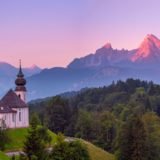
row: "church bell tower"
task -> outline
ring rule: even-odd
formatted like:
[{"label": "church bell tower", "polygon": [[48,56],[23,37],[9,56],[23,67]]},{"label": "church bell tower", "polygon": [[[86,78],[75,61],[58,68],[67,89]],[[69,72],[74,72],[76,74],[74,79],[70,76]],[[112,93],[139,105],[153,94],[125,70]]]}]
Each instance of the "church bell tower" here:
[{"label": "church bell tower", "polygon": [[22,99],[25,103],[26,101],[26,90],[27,92],[25,85],[26,85],[26,81],[24,77],[24,75],[22,71],[21,63],[21,59],[20,61],[19,68],[19,73],[18,71],[17,77],[15,81],[16,86],[15,91],[15,92],[20,99],[21,97],[21,101]]}]

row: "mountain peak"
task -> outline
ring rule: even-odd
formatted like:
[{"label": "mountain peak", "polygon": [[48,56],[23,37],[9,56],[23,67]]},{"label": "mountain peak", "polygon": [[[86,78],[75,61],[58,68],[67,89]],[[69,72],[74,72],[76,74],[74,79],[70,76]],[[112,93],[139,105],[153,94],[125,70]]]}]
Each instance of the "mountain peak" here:
[{"label": "mountain peak", "polygon": [[103,47],[103,48],[110,49],[112,48],[111,43],[106,43]]},{"label": "mountain peak", "polygon": [[147,45],[151,46],[150,47],[154,45],[155,46],[159,48],[160,48],[160,41],[156,36],[152,34],[148,34],[145,38],[141,45],[142,46]]},{"label": "mountain peak", "polygon": [[33,69],[39,69],[41,68],[34,64],[28,68]]},{"label": "mountain peak", "polygon": [[143,58],[147,58],[147,57],[155,55],[158,56],[156,55],[160,56],[160,41],[157,37],[152,34],[148,34],[144,39],[140,46],[135,54],[135,55],[130,59],[134,62]]},{"label": "mountain peak", "polygon": [[152,41],[156,40],[159,40],[155,35],[151,34],[147,34],[145,38],[145,39],[154,40]]}]

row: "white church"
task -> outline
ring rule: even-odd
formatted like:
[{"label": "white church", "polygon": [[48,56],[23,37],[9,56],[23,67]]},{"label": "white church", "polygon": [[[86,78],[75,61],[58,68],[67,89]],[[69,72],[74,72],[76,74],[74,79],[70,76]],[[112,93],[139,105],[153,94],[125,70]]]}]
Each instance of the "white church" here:
[{"label": "white church", "polygon": [[0,101],[0,128],[4,127],[5,125],[5,128],[24,128],[29,126],[29,109],[26,103],[26,90],[27,92],[25,85],[26,85],[26,81],[23,74],[21,66],[21,61],[19,71],[17,75],[17,79],[15,81],[16,86],[15,91],[11,90],[9,90],[6,94]]}]

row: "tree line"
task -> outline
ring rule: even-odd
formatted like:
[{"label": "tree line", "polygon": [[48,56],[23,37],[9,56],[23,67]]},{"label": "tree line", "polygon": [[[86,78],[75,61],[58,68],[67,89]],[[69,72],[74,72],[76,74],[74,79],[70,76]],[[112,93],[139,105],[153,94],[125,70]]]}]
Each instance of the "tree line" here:
[{"label": "tree line", "polygon": [[38,102],[30,105],[31,111],[38,112],[41,122],[54,132],[57,133],[61,132],[67,136],[83,138],[108,151],[115,154],[118,160],[156,160],[160,159],[159,153],[160,151],[160,117],[159,119],[160,111],[160,86],[151,82],[129,79],[124,82],[120,81],[114,82],[109,86],[88,89],[74,96],[67,98],[56,96],[50,99],[50,100]]}]

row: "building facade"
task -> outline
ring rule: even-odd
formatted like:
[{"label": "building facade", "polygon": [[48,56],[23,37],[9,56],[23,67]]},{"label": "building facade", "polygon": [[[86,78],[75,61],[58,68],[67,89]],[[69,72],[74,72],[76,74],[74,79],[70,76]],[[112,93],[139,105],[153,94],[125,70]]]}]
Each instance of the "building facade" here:
[{"label": "building facade", "polygon": [[17,77],[15,81],[16,86],[15,91],[11,90],[9,90],[5,96],[0,100],[0,127],[3,128],[24,128],[29,126],[29,109],[26,103],[26,93],[27,91],[25,86],[26,84],[26,80],[25,80],[23,72],[22,73],[21,62],[20,65],[19,71],[17,75]]}]

